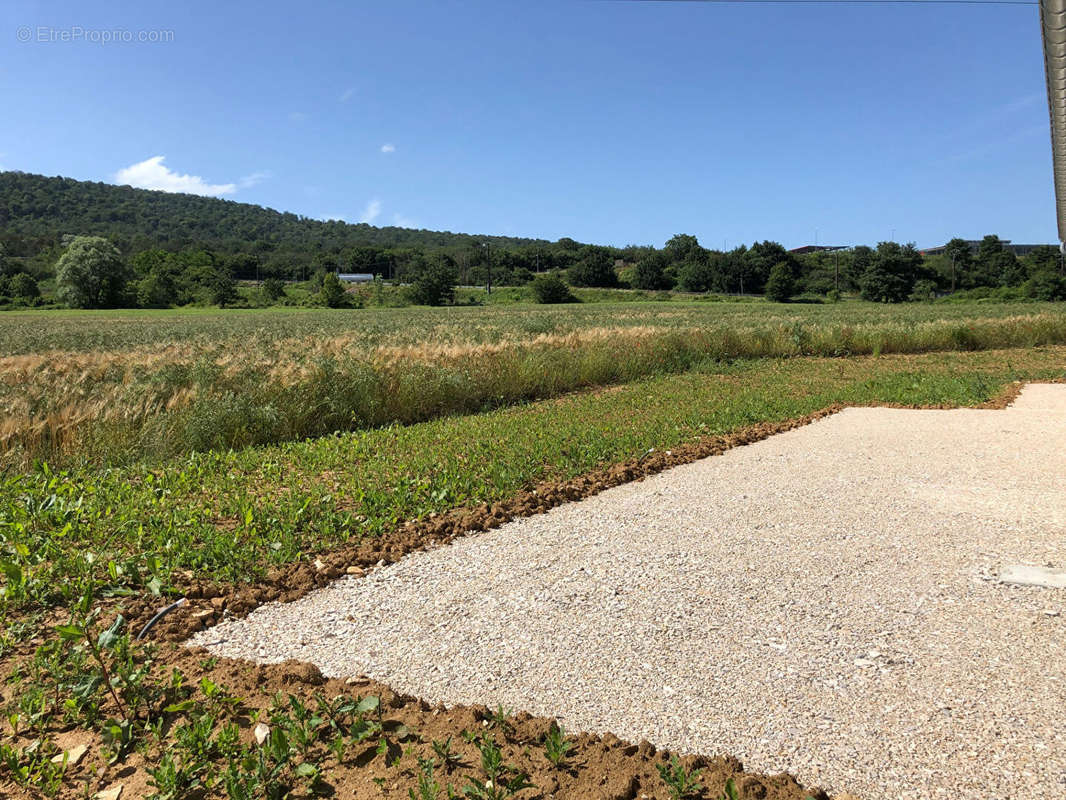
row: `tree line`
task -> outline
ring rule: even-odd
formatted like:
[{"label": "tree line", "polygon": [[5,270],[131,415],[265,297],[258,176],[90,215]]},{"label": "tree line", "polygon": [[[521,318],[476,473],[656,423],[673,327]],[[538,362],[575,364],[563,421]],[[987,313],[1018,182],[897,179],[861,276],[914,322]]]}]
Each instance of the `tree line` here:
[{"label": "tree line", "polygon": [[35,305],[50,299],[76,307],[165,307],[195,304],[231,305],[240,302],[239,282],[255,281],[265,302],[294,302],[286,287],[303,286],[299,301],[342,306],[348,297],[337,273],[365,273],[404,287],[409,302],[438,304],[452,301],[456,286],[531,286],[540,302],[573,302],[572,286],[729,294],[764,294],[773,301],[819,301],[857,294],[875,302],[927,300],[950,293],[1049,300],[1066,299],[1062,259],[1056,247],[1044,246],[1019,259],[996,235],[985,236],[975,249],[962,239],[952,239],[942,254],[925,258],[913,245],[888,242],[839,250],[797,254],[770,240],[725,250],[705,249],[693,234],[677,234],[660,246],[606,247],[563,238],[556,241],[431,232],[320,222],[241,203],[7,172],[0,174],[0,302]]}]

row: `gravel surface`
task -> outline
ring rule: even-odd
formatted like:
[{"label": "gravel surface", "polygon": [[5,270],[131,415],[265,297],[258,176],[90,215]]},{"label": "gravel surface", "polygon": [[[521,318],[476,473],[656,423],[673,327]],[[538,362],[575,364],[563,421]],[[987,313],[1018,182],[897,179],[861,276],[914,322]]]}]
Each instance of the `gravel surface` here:
[{"label": "gravel surface", "polygon": [[289,605],[265,605],[245,620],[225,622],[192,640],[220,655],[274,662],[292,658],[314,662],[330,677],[365,674],[433,702],[502,705],[558,718],[567,729],[606,732],[687,752],[736,755],[751,771],[790,771],[802,782],[867,798],[1062,798],[1066,793],[1066,590],[1004,585],[995,579],[1011,563],[1066,567],[1066,385],[1030,385],[1007,411],[849,409],[822,421],[450,544],[325,588]]}]

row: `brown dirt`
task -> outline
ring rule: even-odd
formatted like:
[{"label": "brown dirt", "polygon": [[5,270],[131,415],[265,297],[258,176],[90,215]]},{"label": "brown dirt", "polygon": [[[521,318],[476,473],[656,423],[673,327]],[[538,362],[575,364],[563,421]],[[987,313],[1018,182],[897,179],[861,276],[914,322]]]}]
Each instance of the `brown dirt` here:
[{"label": "brown dirt", "polygon": [[[412,732],[395,752],[400,760],[387,767],[384,756],[374,752],[372,743],[363,751],[351,746],[340,764],[321,742],[312,752],[337,798],[408,798],[408,790],[417,788],[418,758],[433,757],[432,743],[452,737],[452,748],[461,758],[461,764],[446,771],[438,765],[434,779],[460,793],[467,776],[480,776],[478,749],[462,737],[463,731],[493,733],[506,762],[527,773],[535,788],[520,792],[518,799],[561,798],[576,800],[666,800],[669,794],[655,766],[669,762],[670,754],[647,743],[629,744],[608,733],[602,736],[583,734],[572,737],[576,745],[563,769],[553,766],[544,755],[543,740],[553,721],[519,712],[509,717],[507,727],[494,727],[488,707],[457,706],[449,709],[395,693],[368,678],[326,681],[313,665],[294,662],[262,667],[242,661],[219,659],[212,666],[206,650],[190,650],[173,643],[165,645],[160,662],[182,671],[193,684],[205,676],[244,701],[233,713],[246,743],[251,741],[257,711],[269,708],[271,696],[278,691],[310,701],[314,692],[321,692],[326,698],[380,696],[387,728],[404,725]],[[52,738],[66,747],[88,743],[89,749],[77,765],[69,768],[60,798],[82,797],[123,784],[122,800],[148,796],[154,792],[143,755],[134,752],[121,764],[108,766],[99,736],[75,728]],[[736,758],[687,756],[680,760],[689,768],[700,768],[705,800],[722,797],[726,780],[732,778],[744,800],[827,800],[827,795],[818,789],[804,789],[789,775],[765,776],[746,773]],[[37,796],[0,780],[0,797],[26,798]]]}]

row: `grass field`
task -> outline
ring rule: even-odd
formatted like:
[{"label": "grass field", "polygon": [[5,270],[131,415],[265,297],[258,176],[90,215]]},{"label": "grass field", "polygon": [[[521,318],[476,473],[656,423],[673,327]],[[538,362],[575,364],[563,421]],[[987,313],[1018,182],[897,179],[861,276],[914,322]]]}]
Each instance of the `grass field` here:
[{"label": "grass field", "polygon": [[741,303],[602,304],[573,307],[508,306],[479,308],[330,311],[123,312],[7,314],[0,321],[0,464],[20,469],[38,460],[60,465],[85,460],[101,465],[165,459],[189,452],[252,446],[480,411],[546,398],[587,387],[613,385],[654,375],[681,373],[704,363],[768,357],[833,356],[975,350],[1066,343],[1066,313],[1051,304],[910,305],[903,308],[858,303],[806,306]]},{"label": "grass field", "polygon": [[[313,792],[316,779],[331,770],[358,768],[352,755],[328,742],[325,712],[306,716],[283,697],[264,716],[289,733],[268,756],[237,735],[213,666],[200,669],[176,650],[153,651],[133,642],[117,613],[168,602],[209,581],[228,597],[285,565],[310,565],[341,547],[378,539],[416,520],[502,503],[530,489],[764,424],[794,419],[836,404],[977,405],[1018,381],[1066,378],[1066,311],[1054,306],[973,305],[886,307],[858,304],[806,307],[741,304],[649,304],[568,308],[500,307],[425,310],[11,314],[0,318],[4,414],[10,443],[26,424],[80,404],[96,409],[64,438],[51,428],[49,446],[12,445],[0,485],[0,584],[2,711],[10,743],[0,744],[0,792],[75,796],[108,783],[90,769],[58,767],[50,760],[73,730],[87,732],[100,763],[134,761],[141,775],[155,769],[144,793],[178,797],[198,786],[210,797],[264,796],[270,786]],[[414,739],[397,763],[396,786],[417,789],[422,759],[435,757],[429,741]],[[346,712],[348,730],[382,718],[353,707]],[[289,746],[311,720],[318,720],[306,747]],[[61,456],[61,463],[25,463],[50,452]],[[183,664],[180,680],[167,661]]]}]

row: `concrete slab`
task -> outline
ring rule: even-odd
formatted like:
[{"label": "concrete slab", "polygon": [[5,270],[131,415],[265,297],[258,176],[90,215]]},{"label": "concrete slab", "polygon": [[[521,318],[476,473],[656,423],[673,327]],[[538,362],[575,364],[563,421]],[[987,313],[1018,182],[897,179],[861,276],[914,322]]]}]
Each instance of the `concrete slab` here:
[{"label": "concrete slab", "polygon": [[1002,570],[998,579],[1003,583],[1016,585],[1057,589],[1066,589],[1066,570],[1054,569],[1028,565],[1011,565]]}]

